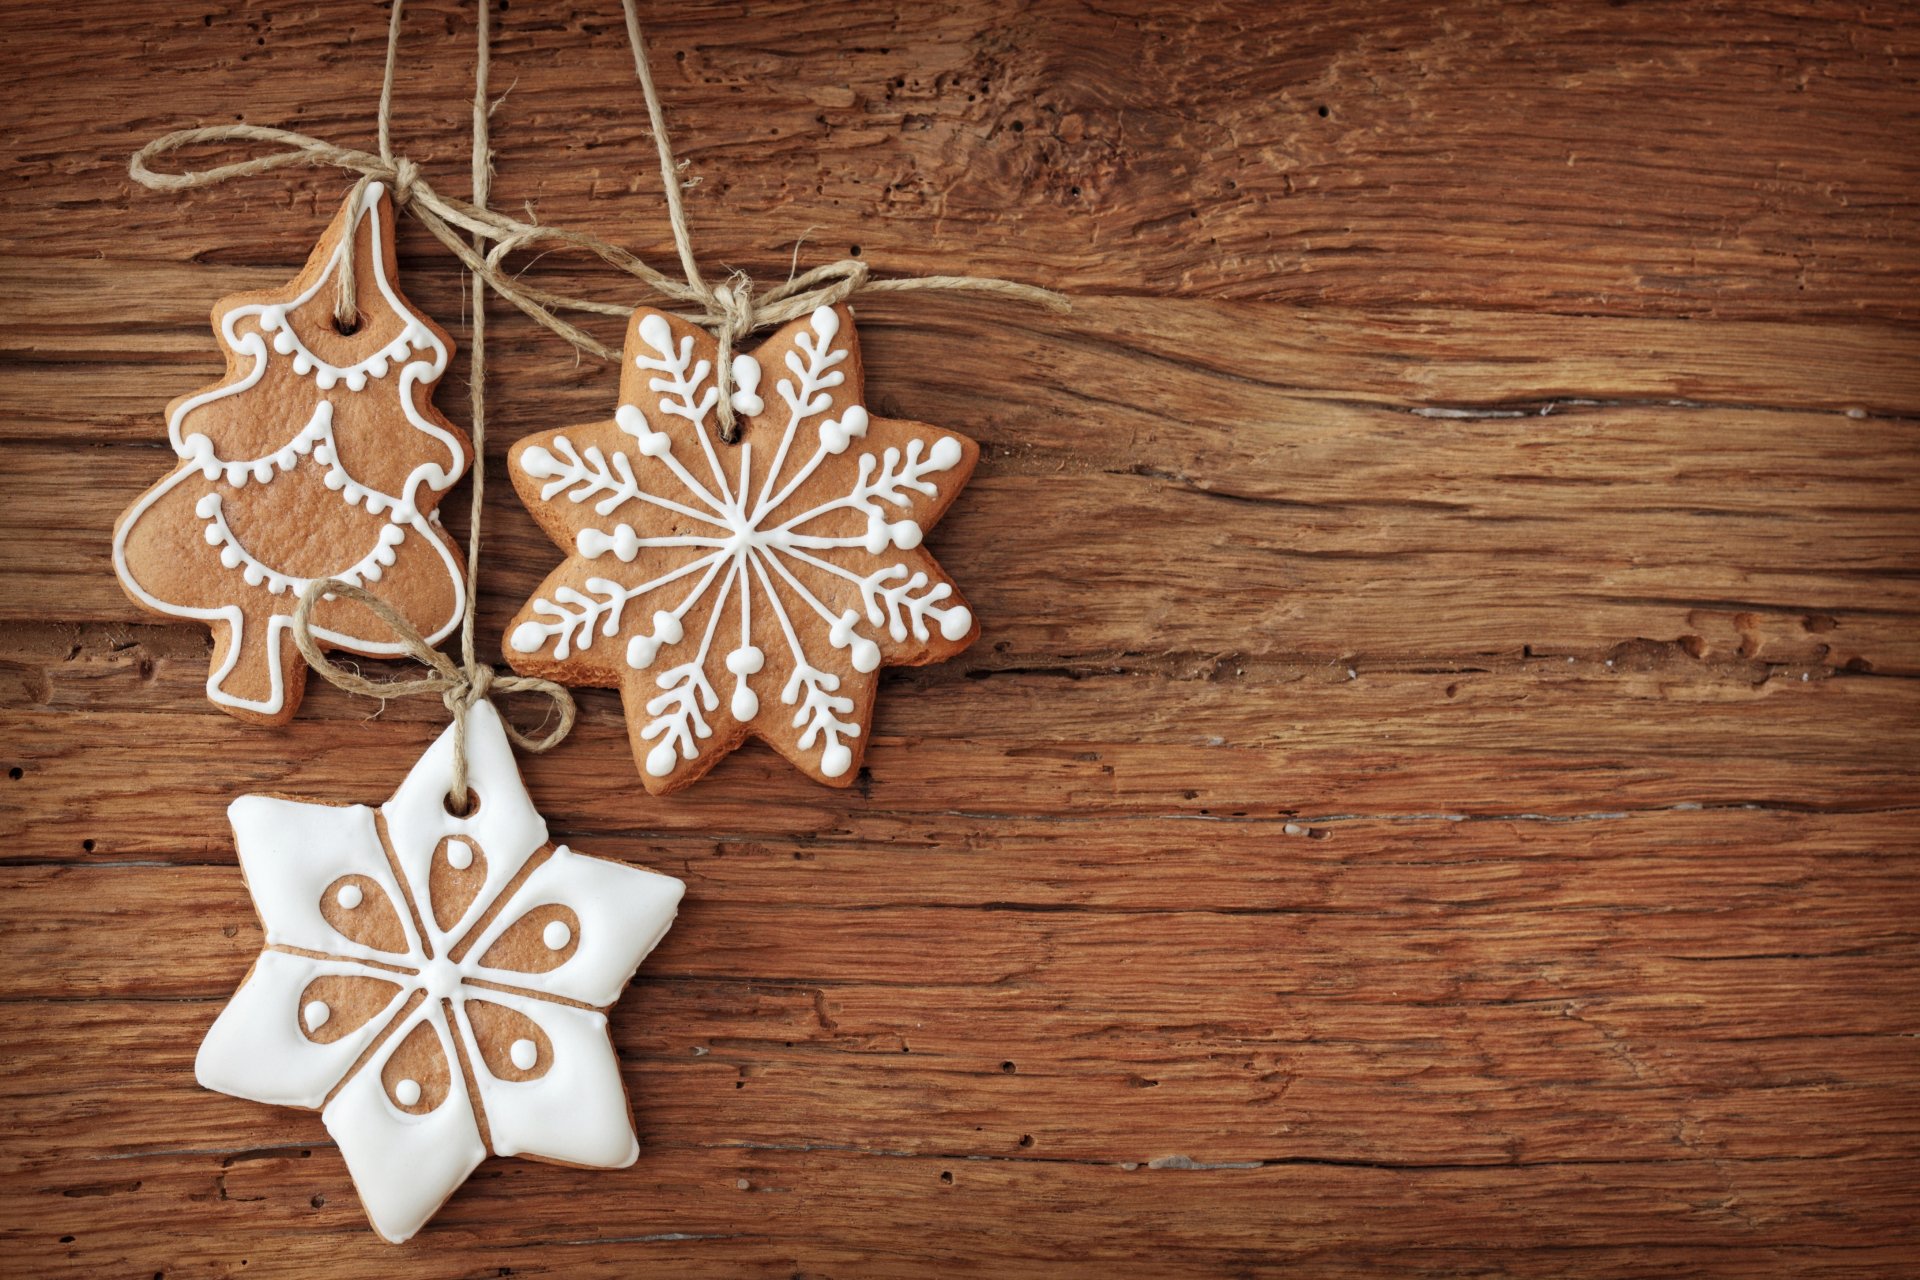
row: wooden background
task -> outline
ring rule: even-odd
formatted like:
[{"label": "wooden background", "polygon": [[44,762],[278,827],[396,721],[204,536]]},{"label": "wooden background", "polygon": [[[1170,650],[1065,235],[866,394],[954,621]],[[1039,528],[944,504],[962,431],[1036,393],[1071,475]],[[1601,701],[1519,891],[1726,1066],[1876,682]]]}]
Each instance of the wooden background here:
[{"label": "wooden background", "polygon": [[[318,1118],[197,1090],[192,1051],[261,943],[222,816],[234,794],[270,788],[341,802],[384,798],[443,718],[426,702],[374,708],[321,685],[284,732],[244,728],[203,701],[207,635],[136,613],[107,565],[113,515],[168,466],[161,406],[218,373],[212,300],[291,276],[347,188],[344,176],[290,171],[177,197],[130,184],[127,153],[168,128],[244,119],[369,146],[386,11],[368,0],[91,0],[11,9],[5,34],[0,535],[1,1000],[0,1270],[22,1275],[1226,1274],[1892,1276],[1920,1271],[1920,786],[1920,342],[1920,24],[1905,4],[1074,3],[657,4],[648,19],[703,259],[765,275],[857,251],[883,272],[998,272],[1073,292],[1072,318],[949,298],[862,305],[875,409],[971,432],[988,457],[932,544],[985,619],[983,641],[953,664],[887,676],[868,771],[851,791],[822,789],[755,747],[668,802],[637,786],[612,694],[588,694],[575,738],[526,772],[558,836],[686,878],[689,905],[613,1018],[645,1152],[621,1173],[490,1160],[412,1245],[377,1241]],[[497,200],[670,261],[645,119],[612,0],[499,3]],[[435,182],[464,192],[472,4],[425,0],[410,11],[397,137]],[[491,465],[517,435],[608,415],[616,376],[503,308],[492,328]],[[489,638],[557,557],[503,485],[490,490],[484,632]],[[406,287],[460,334],[461,279],[414,224],[404,233]],[[537,278],[618,301],[635,296],[610,272],[548,257]]]}]

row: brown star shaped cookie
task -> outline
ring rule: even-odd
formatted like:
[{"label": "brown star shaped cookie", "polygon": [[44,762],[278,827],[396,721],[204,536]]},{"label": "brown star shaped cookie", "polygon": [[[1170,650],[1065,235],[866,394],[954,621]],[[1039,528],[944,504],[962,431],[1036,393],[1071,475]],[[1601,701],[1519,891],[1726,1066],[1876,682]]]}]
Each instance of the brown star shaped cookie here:
[{"label": "brown star shaped cookie", "polygon": [[735,356],[733,405],[744,427],[737,444],[724,444],[711,420],[718,398],[715,338],[690,323],[644,308],[631,318],[615,419],[525,438],[512,449],[509,474],[544,531],[569,554],[513,620],[504,649],[514,670],[570,684],[621,689],[636,761],[647,789],[660,795],[689,785],[749,736],[761,737],[810,776],[832,785],[850,785],[863,758],[880,666],[933,663],[962,651],[979,633],[974,616],[921,541],[971,475],[979,453],[973,440],[923,424],[871,418],[862,404],[862,367],[849,308],[825,306],[779,330],[751,355]]}]

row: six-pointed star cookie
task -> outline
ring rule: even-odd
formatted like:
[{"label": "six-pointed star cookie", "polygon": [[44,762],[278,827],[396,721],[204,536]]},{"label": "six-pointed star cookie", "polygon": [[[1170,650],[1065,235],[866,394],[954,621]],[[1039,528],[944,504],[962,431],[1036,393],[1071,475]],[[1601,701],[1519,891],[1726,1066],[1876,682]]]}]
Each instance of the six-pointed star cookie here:
[{"label": "six-pointed star cookie", "polygon": [[922,424],[872,418],[863,406],[861,362],[849,308],[825,306],[779,330],[751,355],[735,356],[733,404],[744,426],[737,444],[725,444],[715,428],[717,342],[693,324],[644,308],[631,318],[615,419],[527,437],[511,453],[511,480],[545,531],[569,554],[509,626],[504,651],[514,669],[569,684],[620,688],[642,781],[656,795],[687,786],[750,735],[760,737],[817,780],[844,787],[853,781],[865,750],[879,667],[940,661],[965,649],[979,631],[973,615],[921,541],[971,475],[979,450],[971,439]]},{"label": "six-pointed star cookie", "polygon": [[490,1152],[586,1167],[625,1167],[639,1152],[605,1013],[673,921],[684,887],[678,879],[556,847],[524,789],[498,714],[483,702],[467,712],[467,761],[475,806],[458,818],[445,809],[456,727],[449,726],[381,809],[308,803],[267,795],[243,796],[230,807],[239,860],[265,933],[265,948],[198,1050],[195,1077],[207,1088],[254,1101],[320,1110],[376,1231],[393,1242],[410,1238]]}]

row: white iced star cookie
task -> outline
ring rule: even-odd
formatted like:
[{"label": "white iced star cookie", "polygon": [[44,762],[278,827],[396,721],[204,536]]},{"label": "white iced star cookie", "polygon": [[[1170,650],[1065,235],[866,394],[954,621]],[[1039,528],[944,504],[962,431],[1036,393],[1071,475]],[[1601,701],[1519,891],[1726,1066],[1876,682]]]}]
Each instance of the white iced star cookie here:
[{"label": "white iced star cookie", "polygon": [[199,1048],[195,1077],[209,1089],[260,1102],[321,1110],[376,1231],[392,1242],[410,1239],[490,1152],[585,1167],[623,1168],[637,1159],[638,1147],[605,1013],[673,921],[684,887],[678,879],[554,846],[520,779],[499,715],[483,702],[467,715],[467,760],[475,804],[463,819],[445,809],[455,728],[449,726],[381,809],[308,803],[271,796],[243,796],[229,810],[244,875],[265,930],[266,948]]},{"label": "white iced star cookie", "polygon": [[787,324],[752,353],[734,356],[732,404],[743,426],[738,444],[723,443],[714,420],[716,339],[686,321],[643,307],[630,321],[618,407],[613,420],[526,437],[511,452],[509,472],[518,492],[548,535],[569,554],[508,628],[504,654],[516,671],[571,684],[621,689],[635,758],[645,787],[657,795],[689,785],[749,736],[760,737],[816,780],[841,787],[855,782],[864,752],[881,667],[944,661],[979,635],[975,616],[922,542],[970,477],[980,450],[965,436],[924,424],[873,417],[864,406],[862,363],[850,311],[843,303]]}]

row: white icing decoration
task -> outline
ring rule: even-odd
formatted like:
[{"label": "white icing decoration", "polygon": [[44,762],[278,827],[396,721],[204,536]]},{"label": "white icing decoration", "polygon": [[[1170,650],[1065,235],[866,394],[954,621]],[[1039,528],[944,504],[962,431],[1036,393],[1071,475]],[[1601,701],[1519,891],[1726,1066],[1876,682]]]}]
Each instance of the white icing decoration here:
[{"label": "white icing decoration", "polygon": [[572,934],[568,925],[560,920],[552,920],[543,928],[542,937],[544,944],[551,950],[557,951],[563,949],[571,939]]},{"label": "white icing decoration", "polygon": [[[175,488],[200,474],[188,468],[179,470],[143,497],[117,526],[113,547],[113,563],[122,583],[143,605],[170,616],[213,622],[226,626],[233,632],[224,663],[209,672],[206,695],[218,705],[272,715],[284,707],[285,679],[281,656],[283,633],[291,628],[291,612],[277,613],[268,619],[265,648],[270,690],[265,698],[251,699],[227,692],[223,686],[242,657],[246,616],[239,604],[205,607],[176,605],[151,594],[133,577],[125,556],[128,539],[140,519]],[[447,536],[437,523],[416,518],[406,522],[406,529],[424,538],[436,552],[454,590],[447,617],[426,634],[427,643],[436,644],[457,628],[465,606],[465,579]],[[368,656],[403,656],[409,650],[398,640],[363,637],[314,624],[310,632],[325,645],[346,647]],[[275,574],[289,584],[287,590],[297,595],[307,580]],[[259,581],[266,582],[270,571],[262,564]]]},{"label": "white icing decoration", "polygon": [[[378,212],[385,184],[370,183],[323,272],[301,295],[286,303],[242,305],[224,313],[219,334],[230,350],[253,359],[253,366],[242,380],[183,400],[169,418],[169,435],[177,455],[202,467],[254,467],[261,459],[233,463],[216,457],[206,436],[184,431],[187,417],[204,405],[250,390],[261,381],[269,361],[268,345],[280,356],[291,356],[292,369],[324,391],[339,386],[356,393],[385,378],[395,364],[400,368],[395,393],[408,425],[436,441],[447,453],[447,463],[425,463],[410,473],[399,497],[381,494],[385,506],[412,509],[420,486],[441,491],[452,486],[465,470],[464,453],[456,437],[421,414],[416,404],[415,388],[435,382],[446,370],[450,355],[446,345],[420,315],[404,304],[388,281],[386,262],[390,250]],[[335,366],[318,357],[301,341],[287,317],[329,288],[349,236],[357,236],[362,221],[370,223],[372,262],[360,268],[371,276],[387,306],[402,320],[402,330],[386,347],[351,366]],[[239,331],[240,321],[251,319],[259,330]]]},{"label": "white icing decoration", "polygon": [[372,549],[351,566],[336,572],[310,577],[289,576],[275,571],[246,550],[226,522],[221,494],[211,491],[201,497],[195,508],[197,515],[206,522],[205,539],[209,545],[220,548],[221,563],[228,569],[238,569],[249,586],[265,585],[271,594],[299,596],[311,583],[321,577],[334,577],[356,586],[378,581],[397,558],[399,544],[404,540],[408,526],[389,522],[381,525]]},{"label": "white icing decoration", "polygon": [[331,1008],[323,1001],[315,1000],[307,1003],[302,1012],[303,1021],[308,1031],[316,1031],[328,1021],[331,1015]]},{"label": "white icing decoration", "polygon": [[545,1073],[530,1081],[504,1081],[482,1066],[474,1073],[497,1155],[524,1155],[589,1167],[626,1168],[638,1158],[639,1147],[632,1129],[617,1060],[607,1034],[604,1013],[489,990],[484,998],[536,1019],[551,1044],[551,1061]]},{"label": "white icing decoration", "polygon": [[473,852],[471,846],[461,841],[451,841],[448,846],[447,857],[449,865],[455,870],[465,870],[471,867],[473,860]]},{"label": "white icing decoration", "polygon": [[351,883],[342,886],[337,892],[336,901],[341,908],[351,910],[358,908],[363,900],[363,892],[359,886]]},{"label": "white icing decoration", "polygon": [[757,358],[741,353],[732,359],[732,371],[734,388],[729,401],[736,413],[748,416],[757,415],[765,409],[765,401],[756,393],[763,373]]},{"label": "white icing decoration", "polygon": [[[223,688],[246,652],[246,614],[238,603],[210,607],[178,605],[154,595],[134,578],[127,556],[128,540],[146,514],[184,482],[218,480],[236,488],[265,482],[308,459],[325,467],[328,487],[390,521],[367,556],[340,575],[363,585],[377,581],[394,560],[394,548],[408,531],[419,535],[434,549],[453,589],[449,612],[424,638],[435,645],[453,632],[465,610],[465,576],[434,512],[423,520],[416,505],[420,488],[446,489],[465,472],[465,456],[456,437],[423,417],[416,406],[415,387],[435,381],[445,370],[450,353],[416,314],[404,306],[387,282],[384,264],[388,250],[377,213],[382,184],[370,183],[352,224],[371,218],[374,261],[369,267],[386,302],[405,319],[407,348],[431,351],[431,360],[405,360],[396,387],[399,406],[410,425],[438,441],[450,460],[414,468],[398,498],[357,483],[339,463],[333,433],[333,403],[319,401],[305,427],[284,446],[256,459],[222,459],[204,433],[182,432],[189,413],[205,404],[247,391],[260,382],[270,357],[260,332],[239,333],[234,325],[249,315],[278,336],[291,335],[284,316],[316,295],[340,261],[338,246],[323,277],[292,303],[243,305],[224,314],[220,334],[230,348],[254,359],[245,378],[183,401],[169,419],[169,437],[177,454],[188,463],[131,507],[116,528],[111,559],[119,579],[138,601],[159,613],[227,626],[232,632],[223,663],[209,672],[206,688],[209,699],[223,707],[275,716],[286,706],[281,640],[292,625],[290,611],[268,618],[264,649],[269,688],[265,698],[245,698]],[[221,564],[237,572],[246,585],[284,596],[297,595],[311,579],[279,573],[246,552],[219,511],[217,493],[202,512],[209,545],[219,547]],[[387,637],[364,637],[314,625],[311,633],[326,647],[346,647],[368,656],[402,656],[406,645]],[[378,355],[346,370],[325,364],[335,380],[351,387],[353,369],[372,375]],[[324,363],[309,356],[309,369],[318,379]]]},{"label": "white icing decoration", "polygon": [[[482,702],[467,714],[468,777],[481,803],[467,819],[450,816],[442,802],[450,771],[454,728],[445,730],[382,809],[391,863],[373,811],[246,795],[230,807],[241,864],[266,933],[267,948],[211,1029],[196,1058],[196,1077],[205,1087],[257,1101],[320,1108],[378,1231],[391,1241],[407,1240],[486,1155],[460,1061],[472,1062],[496,1155],[529,1154],[578,1165],[616,1167],[632,1163],[638,1149],[603,1014],[670,925],[685,886],[670,877],[554,848],[502,902],[499,898],[546,843],[546,828],[527,796],[497,712]],[[465,1004],[476,999],[511,1007],[537,1024],[551,1046],[547,1070],[533,1081],[500,1081],[484,1068]],[[498,937],[538,904],[565,904],[581,923],[572,955],[546,973],[520,973],[479,963]],[[379,952],[334,931],[321,910],[328,888],[343,876],[364,876],[389,896],[401,921],[405,952]],[[299,1005],[301,993],[319,976],[368,976],[395,985],[395,997],[368,1022],[327,1045],[306,1038],[295,1015],[311,1030],[329,1017],[321,1001]],[[450,835],[468,836],[486,855],[482,890],[451,932],[436,927],[429,898],[434,850]],[[401,1042],[423,1023],[437,1036],[449,1067],[448,1097],[425,1114],[407,1112],[422,1097],[417,1080],[400,1081],[389,1099],[382,1074]],[[524,1072],[539,1062],[534,1041],[511,1044],[509,1058]]]},{"label": "white icing decoration", "polygon": [[[722,703],[706,672],[722,612],[737,599],[738,640],[724,659],[734,684],[725,708],[735,723],[753,722],[766,708],[750,679],[765,666],[765,655],[752,641],[751,612],[756,600],[769,610],[794,659],[795,673],[779,697],[792,714],[802,750],[818,750],[821,773],[838,778],[851,768],[854,699],[836,693],[842,682],[825,656],[810,660],[775,582],[826,622],[828,642],[856,674],[872,673],[885,659],[877,635],[897,644],[963,639],[974,627],[971,611],[953,599],[953,586],[890,555],[919,546],[924,532],[912,518],[889,518],[940,492],[934,476],[959,464],[965,450],[951,435],[860,454],[853,482],[842,496],[789,516],[784,506],[827,460],[865,440],[872,421],[861,405],[827,418],[851,347],[839,342],[840,317],[831,307],[820,307],[798,335],[774,390],[789,411],[784,433],[756,492],[751,443],[739,447],[739,474],[731,485],[708,435],[707,418],[719,398],[709,361],[694,359],[694,338],[675,339],[670,324],[656,312],[640,318],[636,335],[654,354],[635,357],[663,414],[688,421],[701,456],[690,464],[675,455],[675,436],[653,429],[636,405],[620,405],[615,421],[646,459],[658,460],[690,499],[685,503],[648,490],[628,453],[591,446],[582,451],[563,434],[522,450],[517,465],[542,484],[540,499],[592,503],[601,517],[641,503],[697,522],[697,532],[647,537],[626,520],[576,534],[578,555],[632,563],[645,547],[692,551],[693,558],[631,588],[609,577],[591,577],[534,599],[508,641],[519,654],[549,650],[557,661],[621,633],[627,603],[688,578],[694,581],[675,607],[654,611],[650,630],[629,634],[624,657],[630,669],[657,673],[639,739],[653,744],[642,765],[651,777],[665,777],[699,755]],[[864,611],[832,609],[795,576],[791,563],[803,563],[854,584]],[[743,355],[734,360],[736,410],[759,413],[760,364]],[[682,619],[711,592],[714,602],[696,649],[679,662],[660,663],[660,654],[690,638]],[[815,520],[846,511],[865,518],[864,531],[839,537],[805,532]],[[789,474],[783,471],[795,441],[810,424],[817,438],[812,455]],[[840,562],[858,552],[882,561],[861,573]]]}]

